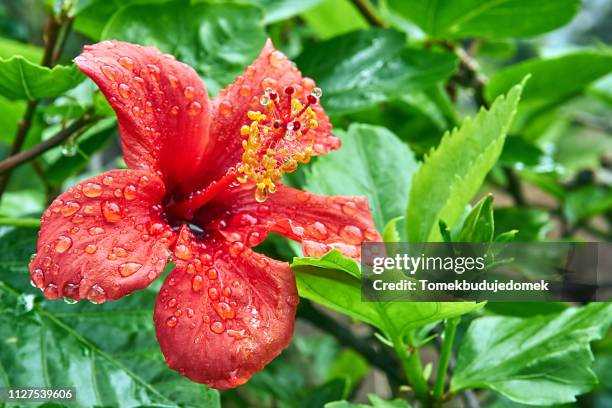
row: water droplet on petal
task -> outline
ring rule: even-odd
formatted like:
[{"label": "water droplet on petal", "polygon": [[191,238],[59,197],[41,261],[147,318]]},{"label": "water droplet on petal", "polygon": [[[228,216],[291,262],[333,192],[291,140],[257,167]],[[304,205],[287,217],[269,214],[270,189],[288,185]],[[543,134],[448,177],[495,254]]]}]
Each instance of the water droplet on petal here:
[{"label": "water droplet on petal", "polygon": [[267,106],[271,101],[269,95],[265,94],[260,97],[259,102],[262,106]]},{"label": "water droplet on petal", "polygon": [[225,327],[223,323],[219,321],[214,321],[210,326],[211,331],[212,331],[217,334],[220,334],[224,332],[225,331]]},{"label": "water droplet on petal", "polygon": [[225,320],[232,319],[236,316],[234,311],[230,306],[230,305],[224,302],[220,302],[218,303],[213,303],[213,308],[221,318],[221,319]]},{"label": "water droplet on petal", "polygon": [[232,110],[232,105],[227,101],[222,101],[219,106],[219,110],[222,116],[227,117],[231,114]]},{"label": "water droplet on petal", "polygon": [[177,88],[178,86],[179,81],[177,77],[171,74],[167,74],[169,75],[167,76],[170,83],[173,88]]},{"label": "water droplet on petal", "polygon": [[153,64],[149,64],[148,66],[147,64],[148,71],[150,74],[151,79],[157,82],[158,80],[159,82],[159,75],[161,71],[159,67]]},{"label": "water droplet on petal", "polygon": [[350,201],[344,203],[341,208],[342,208],[342,212],[348,215],[354,215],[357,211],[358,210],[356,205],[354,202]]},{"label": "water droplet on petal", "polygon": [[177,106],[175,105],[171,107],[170,112],[174,115],[178,115],[178,114],[180,110],[181,109]]},{"label": "water droplet on petal", "polygon": [[251,95],[252,91],[250,86],[248,85],[244,85],[240,87],[239,94],[242,96],[247,97]]},{"label": "water droplet on petal", "polygon": [[207,271],[207,275],[210,280],[216,280],[218,276],[217,270],[213,268],[212,268]]},{"label": "water droplet on petal", "polygon": [[321,89],[317,87],[316,87],[312,89],[311,94],[312,95],[318,98],[320,98],[321,97],[323,93]]},{"label": "water droplet on petal", "polygon": [[130,57],[126,56],[123,56],[118,59],[119,64],[123,66],[125,68],[129,70],[132,70],[133,68],[133,61]]},{"label": "water droplet on petal", "polygon": [[378,233],[376,230],[372,229],[367,229],[364,234],[365,239],[369,241],[374,241],[374,240],[379,238]]},{"label": "water droplet on petal", "polygon": [[76,302],[75,298],[77,298],[79,293],[79,286],[78,284],[74,284],[68,283],[63,287],[62,291],[64,296],[65,296],[64,300],[66,300],[66,298],[71,299],[75,302]]},{"label": "water droplet on petal", "polygon": [[67,251],[72,245],[72,239],[66,236],[61,235],[58,239],[55,245],[55,251],[58,253],[63,253]]},{"label": "water droplet on petal", "polygon": [[116,72],[114,68],[108,65],[102,65],[100,69],[101,69],[101,71],[106,77],[108,79],[111,81],[115,81],[116,76]]},{"label": "water droplet on petal", "polygon": [[92,198],[99,197],[102,193],[103,191],[102,186],[96,183],[86,183],[83,187],[83,194],[87,197]]},{"label": "water droplet on petal", "polygon": [[142,266],[142,264],[133,262],[130,262],[119,265],[119,272],[121,276],[126,277],[130,276],[138,271]]},{"label": "water droplet on petal", "polygon": [[278,84],[277,80],[274,79],[269,77],[265,77],[261,82],[261,88],[267,92],[265,93],[269,93],[277,88]]},{"label": "water droplet on petal", "polygon": [[325,225],[318,221],[308,225],[306,228],[306,233],[312,237],[316,239],[322,240],[328,237],[328,232],[325,226]]},{"label": "water droplet on petal", "polygon": [[192,259],[192,253],[189,247],[183,244],[178,244],[180,245],[177,245],[174,252],[176,257],[182,260],[188,260]]},{"label": "water droplet on petal", "polygon": [[262,203],[266,201],[268,197],[268,189],[266,188],[261,188],[257,187],[255,193],[255,198],[257,202]]},{"label": "water droplet on petal", "polygon": [[117,203],[110,201],[104,201],[101,205],[102,214],[106,220],[111,223],[115,223],[121,221],[121,209]]},{"label": "water droplet on petal", "polygon": [[89,235],[94,236],[99,235],[104,233],[104,229],[100,227],[92,227],[88,229],[88,231]]},{"label": "water droplet on petal", "polygon": [[208,295],[211,300],[217,300],[219,297],[218,291],[216,288],[212,287],[208,289]]},{"label": "water droplet on petal", "polygon": [[269,56],[269,61],[272,66],[276,68],[280,68],[285,60],[285,57],[283,53],[277,50],[274,50]]},{"label": "water droplet on petal", "polygon": [[93,285],[89,290],[86,297],[90,302],[98,304],[102,303],[106,301],[106,294],[103,288],[98,285]]},{"label": "water droplet on petal", "polygon": [[202,107],[200,103],[196,101],[193,101],[188,105],[187,112],[190,116],[194,116],[198,114],[202,111]]},{"label": "water droplet on petal", "polygon": [[178,319],[174,316],[172,316],[167,319],[166,324],[168,327],[173,328],[177,325],[178,321]]},{"label": "water droplet on petal", "polygon": [[229,248],[229,252],[232,257],[236,257],[245,250],[245,245],[241,242],[235,242],[231,244]]},{"label": "water droplet on petal", "polygon": [[31,278],[35,286],[39,288],[43,286],[44,284],[44,275],[43,270],[38,268],[31,272]]},{"label": "water droplet on petal", "polygon": [[137,198],[136,194],[137,190],[136,186],[132,185],[127,185],[124,189],[123,194],[124,197],[127,201],[131,201]]},{"label": "water droplet on petal", "polygon": [[201,290],[204,284],[204,281],[201,275],[195,275],[192,279],[192,287],[193,291],[197,292]]},{"label": "water droplet on petal", "polygon": [[346,243],[353,244],[360,244],[363,238],[363,234],[360,228],[352,225],[348,225],[343,227],[340,231],[340,236]]},{"label": "water droplet on petal", "polygon": [[74,214],[80,209],[80,205],[76,202],[72,201],[67,201],[61,208],[61,212],[64,217],[68,217]]},{"label": "water droplet on petal", "polygon": [[195,96],[195,88],[191,86],[188,86],[184,88],[184,96],[188,99],[193,99]]},{"label": "water droplet on petal", "polygon": [[310,92],[314,89],[316,85],[314,80],[308,77],[304,77],[302,80],[302,86],[306,92]]},{"label": "water droplet on petal", "polygon": [[129,86],[123,83],[122,82],[119,86],[119,93],[122,98],[128,98],[129,96],[130,89]]},{"label": "water droplet on petal", "polygon": [[94,254],[97,250],[97,246],[93,244],[88,244],[85,248],[85,252],[89,254]]},{"label": "water droplet on petal", "polygon": [[45,296],[50,299],[56,299],[58,296],[58,290],[57,285],[53,284],[49,284],[43,291]]}]

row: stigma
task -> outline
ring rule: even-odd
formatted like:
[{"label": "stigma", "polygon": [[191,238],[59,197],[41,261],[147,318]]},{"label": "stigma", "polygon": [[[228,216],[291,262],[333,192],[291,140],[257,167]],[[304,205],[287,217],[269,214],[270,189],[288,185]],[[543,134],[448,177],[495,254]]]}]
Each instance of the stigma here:
[{"label": "stigma", "polygon": [[276,192],[276,184],[281,178],[284,173],[293,173],[297,168],[299,163],[308,163],[311,157],[314,143],[314,129],[318,128],[317,113],[311,108],[318,103],[323,92],[318,88],[314,88],[311,94],[307,95],[305,105],[296,96],[296,87],[286,86],[281,93],[271,88],[266,88],[259,101],[262,107],[261,111],[249,111],[247,115],[251,125],[245,125],[240,129],[243,149],[242,162],[237,168],[239,175],[237,179],[240,183],[255,182],[255,199],[259,202],[264,202],[270,193]]}]

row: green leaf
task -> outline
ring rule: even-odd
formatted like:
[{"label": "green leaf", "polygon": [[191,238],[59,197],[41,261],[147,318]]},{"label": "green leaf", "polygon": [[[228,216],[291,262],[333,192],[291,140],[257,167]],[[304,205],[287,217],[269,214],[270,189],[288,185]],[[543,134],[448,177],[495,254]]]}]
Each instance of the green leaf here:
[{"label": "green leaf", "polygon": [[326,379],[329,380],[336,378],[341,378],[346,380],[348,384],[348,388],[352,389],[357,386],[367,375],[369,371],[369,365],[363,356],[352,349],[347,348],[335,358],[333,363],[326,375]]},{"label": "green leaf", "polygon": [[217,391],[191,381],[168,368],[156,340],[152,316],[156,293],[148,288],[113,302],[97,305],[87,303],[67,304],[60,300],[50,301],[44,299],[40,291],[30,286],[27,268],[30,254],[36,249],[37,230],[7,229],[0,232],[0,353],[0,386],[35,386],[44,387],[73,386],[77,388],[76,403],[80,406],[130,406],[153,405],[197,407],[201,406],[220,407],[219,396]]},{"label": "green leaf", "polygon": [[441,38],[461,38],[478,36],[494,39],[531,36],[553,30],[568,23],[579,10],[580,0],[448,0],[444,1],[434,0],[388,0],[389,6],[394,10],[417,25],[432,37]]},{"label": "green leaf", "polygon": [[169,3],[141,5],[135,4],[121,9],[115,13],[104,29],[103,38],[112,38],[154,46],[175,56],[195,69],[203,78],[210,93],[215,93],[241,73],[259,54],[265,42],[266,35],[262,25],[262,10],[257,7],[235,4],[190,4],[186,1],[174,1]]},{"label": "green leaf", "polygon": [[493,104],[489,111],[481,110],[474,119],[469,118],[465,120],[461,127],[445,134],[437,149],[428,155],[413,179],[406,216],[408,239],[413,242],[437,241],[441,238],[437,221],[442,220],[451,227],[464,211],[466,206],[480,187],[485,177],[500,155],[506,135],[516,111],[523,85],[516,85],[506,96],[498,98]]},{"label": "green leaf", "polygon": [[11,101],[1,96],[0,97],[0,142],[11,144],[16,134],[18,124],[25,110],[25,103],[22,101]]},{"label": "green leaf", "polygon": [[456,242],[492,242],[494,235],[493,199],[493,195],[488,195],[477,203],[467,217],[456,239]]},{"label": "green leaf", "polygon": [[307,22],[309,27],[313,29],[321,38],[328,39],[349,32],[362,29],[368,29],[369,25],[360,12],[354,6],[350,0],[327,0],[316,7],[306,12],[302,13],[301,17]]},{"label": "green leaf", "polygon": [[506,207],[502,208],[496,208],[494,212],[495,226],[496,234],[501,234],[514,229],[519,230],[515,237],[516,241],[521,242],[534,242],[543,240],[551,227],[549,214],[545,211],[537,208],[527,208]]},{"label": "green leaf", "polygon": [[537,405],[551,405],[575,401],[575,397],[592,389],[598,380],[591,369],[593,357],[588,344],[604,336],[612,320],[612,303],[593,303],[581,308],[571,308],[558,315],[539,316],[525,319],[506,317],[485,317],[477,319],[471,324],[459,350],[457,364],[451,385],[451,392],[458,392],[465,389],[486,387],[499,392],[516,402]]},{"label": "green leaf", "polygon": [[9,38],[0,37],[0,58],[7,59],[14,56],[21,56],[33,63],[39,63],[42,59],[43,53],[43,49],[26,43],[19,42]]},{"label": "green leaf", "polygon": [[612,190],[608,187],[590,185],[582,187],[568,193],[563,204],[563,212],[566,219],[572,224],[582,220],[608,211],[612,209]]},{"label": "green leaf", "polygon": [[411,405],[406,401],[398,398],[391,401],[386,401],[374,394],[368,394],[368,398],[371,404],[372,405],[351,403],[347,401],[338,401],[326,404],[323,408],[411,408]]},{"label": "green leaf", "polygon": [[606,50],[586,50],[548,59],[533,59],[519,63],[498,71],[492,76],[485,89],[485,95],[488,100],[492,100],[503,93],[527,75],[532,76],[526,85],[522,97],[522,102],[544,102],[552,100],[562,100],[581,92],[585,87],[594,81],[606,75],[612,71],[612,51]]},{"label": "green leaf", "polygon": [[366,195],[377,226],[380,231],[392,219],[403,214],[413,173],[418,167],[411,150],[386,128],[362,124],[352,124],[346,132],[334,131],[342,140],[342,148],[317,159],[306,174],[306,189],[316,193],[328,195]]},{"label": "green leaf", "polygon": [[395,217],[388,222],[385,226],[382,233],[382,237],[384,242],[401,242],[401,237],[397,228],[397,223],[403,219],[403,217]]},{"label": "green leaf", "polygon": [[74,0],[73,4],[72,13],[76,18],[74,19],[73,28],[77,31],[89,37],[94,40],[100,40],[104,29],[107,23],[117,11],[124,7],[135,4],[148,4],[168,2],[170,0],[123,0],[119,1],[97,0]]},{"label": "green leaf", "polygon": [[299,295],[331,309],[347,315],[355,319],[375,326],[389,338],[398,338],[409,330],[429,323],[464,314],[481,307],[481,303],[465,302],[361,302],[361,283],[359,266],[354,260],[343,257],[337,250],[333,250],[319,259],[310,257],[300,258],[294,258],[291,267],[296,276]]},{"label": "green leaf", "polygon": [[2,200],[0,203],[0,217],[17,218],[41,214],[45,207],[45,196],[42,190],[20,190],[18,191],[9,191],[3,194]]},{"label": "green leaf", "polygon": [[7,59],[0,58],[0,94],[10,99],[28,99],[30,100],[57,96],[72,88],[82,81],[85,77],[74,65],[70,66],[56,66],[52,69],[35,64],[20,56],[17,56]]},{"label": "green leaf", "polygon": [[264,23],[269,24],[293,17],[306,11],[318,5],[324,1],[322,0],[302,0],[298,2],[291,0],[255,0],[255,3],[259,4],[263,7],[265,12]]},{"label": "green leaf", "polygon": [[457,60],[453,54],[446,52],[439,52],[423,49],[406,49],[404,34],[391,30],[373,29],[366,31],[356,31],[307,47],[296,61],[303,73],[315,79],[324,92],[322,102],[328,113],[335,114],[351,112],[367,108],[390,99],[399,97],[406,93],[424,89],[448,78],[456,69]]}]

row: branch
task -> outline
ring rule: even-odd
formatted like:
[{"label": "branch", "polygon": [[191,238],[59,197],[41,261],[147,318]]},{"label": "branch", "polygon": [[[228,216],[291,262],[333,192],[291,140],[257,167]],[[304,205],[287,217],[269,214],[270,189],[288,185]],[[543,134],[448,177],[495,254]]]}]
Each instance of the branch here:
[{"label": "branch", "polygon": [[371,5],[368,0],[352,0],[353,5],[356,7],[369,24],[375,27],[379,27],[383,28],[387,27],[386,22],[380,18]]},{"label": "branch", "polygon": [[45,152],[50,149],[59,145],[73,134],[81,131],[95,120],[88,116],[84,116],[76,121],[66,128],[58,132],[52,137],[38,144],[26,151],[15,154],[0,162],[0,174],[5,176],[10,173],[12,169],[37,156]]},{"label": "branch", "polygon": [[[70,27],[72,19],[67,19],[67,10],[62,6],[62,10],[57,20],[52,13],[48,20],[45,30],[45,47],[41,65],[47,67],[52,67],[55,63],[61,52],[67,34],[66,30],[58,46],[58,37],[64,26],[66,21],[70,22],[67,27]],[[33,118],[40,100],[37,99],[29,101],[19,126],[9,153],[9,158],[20,152],[26,139],[32,123]],[[11,173],[10,170],[0,176],[0,200],[7,187]]]},{"label": "branch", "polygon": [[301,298],[298,310],[298,316],[306,320],[316,327],[332,335],[342,344],[349,346],[360,354],[372,365],[384,372],[389,380],[390,384],[393,388],[397,388],[401,382],[400,374],[397,369],[398,365],[396,361],[390,356],[386,354],[378,352],[370,345],[368,341],[355,335],[352,331],[338,322],[334,319],[315,308],[310,301]]}]

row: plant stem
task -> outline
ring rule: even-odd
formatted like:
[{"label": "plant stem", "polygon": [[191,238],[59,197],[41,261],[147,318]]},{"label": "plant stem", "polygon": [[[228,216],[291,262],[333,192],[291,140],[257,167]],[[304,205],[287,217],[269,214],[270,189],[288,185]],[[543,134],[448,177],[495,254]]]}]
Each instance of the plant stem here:
[{"label": "plant stem", "polygon": [[40,219],[30,218],[17,219],[13,218],[0,218],[0,226],[9,226],[27,228],[40,228]]},{"label": "plant stem", "polygon": [[297,316],[306,320],[316,327],[334,336],[339,342],[352,348],[360,354],[372,365],[376,367],[385,373],[391,386],[395,388],[399,387],[401,373],[394,369],[397,367],[397,361],[389,355],[379,352],[372,347],[367,340],[357,336],[348,328],[344,326],[334,319],[314,307],[310,301],[301,298]]},{"label": "plant stem", "polygon": [[58,145],[75,133],[83,130],[88,125],[92,123],[94,119],[88,116],[84,116],[77,120],[65,129],[61,130],[52,137],[34,146],[29,150],[15,154],[0,162],[0,175],[6,175],[14,168],[33,158]]},{"label": "plant stem", "polygon": [[375,11],[373,7],[368,0],[352,0],[352,2],[366,20],[370,24],[375,27],[379,27],[383,28],[388,26],[387,25],[384,20],[381,19]]},{"label": "plant stem", "polygon": [[423,374],[423,370],[418,349],[415,348],[412,333],[408,333],[408,344],[411,348],[409,353],[401,337],[394,338],[392,339],[395,350],[401,361],[408,381],[414,392],[416,398],[422,402],[424,406],[431,406],[431,401],[427,383]]},{"label": "plant stem", "polygon": [[457,327],[460,321],[460,317],[450,319],[446,320],[443,336],[443,342],[439,360],[438,368],[436,373],[436,377],[433,390],[433,396],[436,401],[441,401],[443,397],[449,363],[452,355],[452,349],[455,337]]}]

